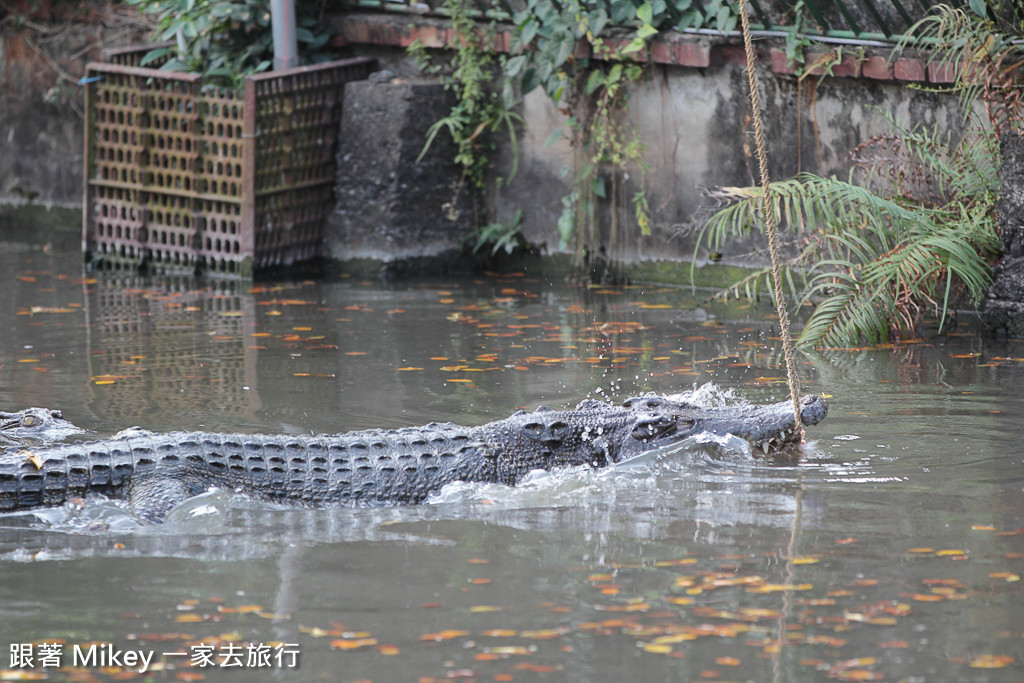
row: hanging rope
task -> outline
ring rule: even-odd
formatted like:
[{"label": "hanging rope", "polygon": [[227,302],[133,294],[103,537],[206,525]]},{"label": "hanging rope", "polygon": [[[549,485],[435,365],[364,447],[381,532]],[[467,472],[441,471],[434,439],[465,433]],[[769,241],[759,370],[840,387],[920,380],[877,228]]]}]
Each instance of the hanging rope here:
[{"label": "hanging rope", "polygon": [[795,373],[793,355],[793,345],[789,330],[789,319],[783,296],[779,251],[775,221],[775,214],[771,205],[771,192],[768,172],[766,148],[762,120],[762,114],[756,77],[746,0],[739,0],[738,4],[747,65],[747,77],[754,128],[759,169],[763,193],[761,204],[762,213],[768,238],[772,269],[773,292],[780,321],[780,332],[782,341],[789,388],[795,419],[796,429],[803,435],[799,403],[799,388]]}]

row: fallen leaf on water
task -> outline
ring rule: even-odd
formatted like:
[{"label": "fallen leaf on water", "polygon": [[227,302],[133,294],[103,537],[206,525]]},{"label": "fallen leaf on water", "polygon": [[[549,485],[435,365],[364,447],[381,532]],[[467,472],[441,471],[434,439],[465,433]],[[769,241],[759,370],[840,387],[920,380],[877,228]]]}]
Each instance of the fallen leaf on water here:
[{"label": "fallen leaf on water", "polygon": [[[989,574],[990,578],[1004,579],[1008,582],[1015,582],[1020,580],[1020,576],[1018,574],[1007,572],[993,572]],[[40,465],[37,465],[38,468]]]},{"label": "fallen leaf on water", "polygon": [[193,613],[186,613],[175,616],[175,621],[181,623],[196,623],[204,621],[203,616]]},{"label": "fallen leaf on water", "polygon": [[883,649],[890,648],[898,648],[902,649],[909,648],[909,642],[900,640],[896,640],[894,641],[886,641],[879,643],[878,647]]},{"label": "fallen leaf on water", "polygon": [[515,665],[514,669],[530,671],[537,673],[549,673],[557,671],[558,667],[547,665],[541,665],[528,662],[523,662]]},{"label": "fallen leaf on water", "polygon": [[499,655],[528,655],[532,653],[532,649],[524,646],[497,646],[486,649],[488,652]]},{"label": "fallen leaf on water", "polygon": [[538,639],[549,639],[558,637],[568,632],[568,629],[559,628],[557,629],[545,629],[521,631],[519,636],[523,638]]},{"label": "fallen leaf on water", "polygon": [[515,630],[507,629],[489,629],[481,632],[481,635],[487,637],[514,637],[519,633]]},{"label": "fallen leaf on water", "polygon": [[1006,655],[984,654],[976,657],[969,662],[968,666],[972,668],[1003,668],[1015,662],[1014,656]]},{"label": "fallen leaf on water", "polygon": [[330,641],[329,645],[333,649],[347,650],[356,649],[371,645],[377,645],[378,643],[377,639],[372,637],[368,638],[344,639],[338,639]]},{"label": "fallen leaf on water", "polygon": [[469,635],[469,631],[449,629],[433,633],[424,634],[420,636],[420,640],[427,641],[434,641],[439,642]]},{"label": "fallen leaf on water", "polygon": [[666,601],[672,604],[679,605],[689,605],[694,603],[694,600],[692,598],[680,596],[670,596],[666,597]]},{"label": "fallen leaf on water", "polygon": [[646,652],[658,654],[666,654],[673,651],[672,645],[666,644],[652,643],[648,642],[646,643],[639,643],[640,647]]}]

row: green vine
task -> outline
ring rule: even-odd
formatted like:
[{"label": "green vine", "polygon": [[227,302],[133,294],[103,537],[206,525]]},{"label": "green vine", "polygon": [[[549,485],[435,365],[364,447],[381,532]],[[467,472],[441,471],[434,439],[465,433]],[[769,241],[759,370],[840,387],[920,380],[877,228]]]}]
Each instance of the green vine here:
[{"label": "green vine", "polygon": [[[577,269],[589,268],[598,278],[607,273],[626,234],[624,223],[631,220],[643,235],[650,234],[650,217],[644,179],[646,168],[643,144],[625,116],[629,89],[647,75],[638,57],[660,31],[707,27],[728,31],[735,27],[736,14],[726,0],[709,0],[698,5],[689,0],[616,1],[607,5],[571,0],[529,0],[527,7],[513,17],[518,30],[511,50],[517,54],[505,63],[506,77],[520,78],[523,95],[540,86],[567,116],[566,129],[551,139],[552,143],[564,134],[570,139],[574,152],[572,189],[562,200],[563,209],[557,224],[561,248],[573,247]],[[633,187],[631,219],[624,216],[628,187]],[[633,26],[628,32],[613,33],[612,26]],[[638,171],[639,179],[630,179],[630,170]]]},{"label": "green vine", "polygon": [[486,46],[493,43],[494,25],[478,27],[468,0],[445,0],[444,6],[450,17],[450,27],[454,34],[455,51],[449,63],[438,63],[418,38],[409,46],[408,51],[423,72],[437,76],[445,88],[455,95],[455,103],[449,114],[431,126],[423,149],[417,161],[427,152],[442,129],[448,130],[456,146],[455,162],[462,167],[462,175],[451,200],[443,206],[449,220],[459,219],[459,198],[464,187],[469,187],[473,208],[473,226],[480,226],[486,219],[484,196],[492,163],[491,156],[496,147],[493,134],[505,128],[510,138],[513,155],[513,167],[510,175],[515,175],[517,156],[516,124],[523,120],[512,110],[515,104],[513,91],[510,85],[497,90],[491,85],[504,68],[506,59]]}]

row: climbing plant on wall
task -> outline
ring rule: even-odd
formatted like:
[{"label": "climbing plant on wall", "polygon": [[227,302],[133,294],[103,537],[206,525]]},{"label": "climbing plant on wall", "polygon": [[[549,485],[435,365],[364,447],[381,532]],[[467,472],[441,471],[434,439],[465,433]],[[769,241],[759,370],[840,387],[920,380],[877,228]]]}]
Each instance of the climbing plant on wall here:
[{"label": "climbing plant on wall", "polygon": [[[494,36],[494,25],[478,25],[468,3],[464,0],[445,0],[444,7],[449,16],[455,50],[449,60],[440,60],[429,52],[418,38],[410,45],[409,52],[422,71],[438,77],[443,86],[455,95],[455,103],[449,114],[431,126],[420,159],[425,154],[441,130],[448,130],[456,146],[455,163],[462,167],[462,174],[451,199],[444,207],[447,217],[453,221],[459,218],[459,199],[464,189],[468,189],[473,207],[472,225],[478,232],[485,226],[484,192],[492,162],[492,154],[496,147],[493,134],[504,129],[510,137],[513,157],[517,152],[515,124],[522,120],[514,111],[514,94],[510,87],[495,87],[495,80],[499,83],[506,57],[498,54],[491,48]],[[516,172],[513,162],[512,176]]]},{"label": "climbing plant on wall", "polygon": [[[599,277],[608,272],[618,244],[632,225],[643,235],[650,232],[650,219],[644,184],[644,146],[627,119],[626,105],[630,87],[643,79],[648,71],[641,63],[649,44],[661,31],[705,27],[725,31],[734,29],[737,19],[733,6],[724,0],[707,0],[699,5],[689,0],[614,0],[605,4],[578,0],[529,0],[525,8],[513,16],[517,29],[511,57],[505,64],[506,76],[520,79],[523,95],[540,87],[567,117],[564,133],[570,139],[574,153],[572,184],[571,192],[563,198],[563,210],[557,225],[562,247],[572,247],[577,267]],[[632,211],[625,211],[627,186]]]}]

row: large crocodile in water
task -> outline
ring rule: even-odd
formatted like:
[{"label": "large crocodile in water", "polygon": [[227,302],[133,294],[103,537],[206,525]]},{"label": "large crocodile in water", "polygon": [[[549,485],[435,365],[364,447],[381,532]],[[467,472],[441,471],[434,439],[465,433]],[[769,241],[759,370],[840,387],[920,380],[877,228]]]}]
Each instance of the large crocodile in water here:
[{"label": "large crocodile in water", "polygon": [[[130,511],[147,521],[160,522],[173,507],[191,497],[213,489],[231,490],[267,501],[309,507],[417,504],[449,483],[457,481],[515,484],[531,470],[583,465],[602,468],[703,433],[740,436],[765,453],[791,448],[800,442],[790,401],[766,406],[702,408],[668,397],[648,395],[628,399],[620,407],[588,398],[572,410],[555,411],[543,408],[475,427],[433,423],[423,427],[352,432],[338,435],[260,435],[205,433],[142,433],[99,441],[56,446],[0,457],[0,510],[7,511],[57,505],[92,491],[127,500]],[[827,416],[827,403],[819,396],[804,396],[800,402],[803,425],[815,425]]]}]

